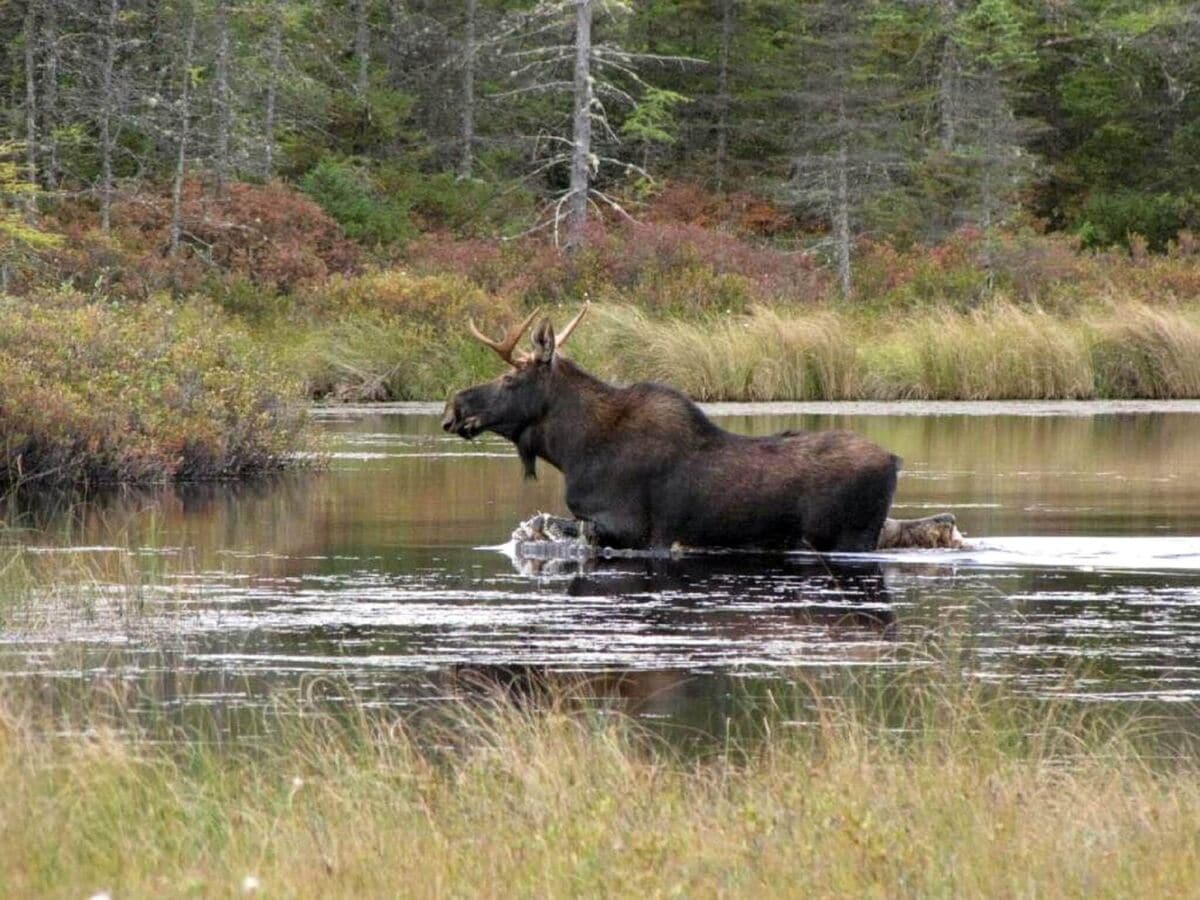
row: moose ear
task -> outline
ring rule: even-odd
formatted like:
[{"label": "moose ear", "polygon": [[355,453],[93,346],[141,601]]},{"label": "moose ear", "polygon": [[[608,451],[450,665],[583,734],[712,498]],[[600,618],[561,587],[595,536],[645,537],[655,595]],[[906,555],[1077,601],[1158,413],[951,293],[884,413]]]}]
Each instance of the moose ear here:
[{"label": "moose ear", "polygon": [[553,328],[548,318],[543,318],[532,336],[532,342],[534,349],[534,357],[539,363],[549,363],[555,353],[556,340]]}]

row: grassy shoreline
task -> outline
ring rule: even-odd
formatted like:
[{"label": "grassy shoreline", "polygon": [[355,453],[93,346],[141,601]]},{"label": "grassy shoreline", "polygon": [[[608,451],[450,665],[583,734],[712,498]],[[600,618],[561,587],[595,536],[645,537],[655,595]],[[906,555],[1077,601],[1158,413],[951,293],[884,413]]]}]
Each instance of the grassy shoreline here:
[{"label": "grassy shoreline", "polygon": [[672,384],[700,401],[1179,399],[1200,398],[1200,250],[1183,239],[1162,256],[1083,252],[1064,239],[1019,232],[985,236],[964,230],[934,248],[862,244],[853,298],[842,298],[827,267],[809,253],[710,229],[667,223],[632,225],[597,232],[586,250],[570,258],[541,241],[505,242],[426,235],[404,247],[402,256],[359,266],[358,256],[331,256],[329,267],[279,267],[326,251],[333,223],[322,220],[305,249],[267,266],[229,248],[222,264],[196,269],[194,258],[140,258],[149,249],[128,234],[111,247],[121,278],[95,277],[70,253],[55,263],[77,288],[29,285],[24,296],[0,296],[0,448],[0,490],[241,478],[298,464],[314,440],[302,409],[311,400],[358,403],[437,399],[500,373],[496,357],[467,336],[468,320],[496,333],[539,304],[561,324],[588,299],[596,310],[573,340],[569,352],[600,377],[621,384],[648,379]]},{"label": "grassy shoreline", "polygon": [[673,750],[634,721],[561,694],[519,707],[499,697],[453,704],[424,726],[354,710],[336,717],[311,708],[281,708],[263,717],[265,739],[245,745],[199,742],[177,733],[154,740],[92,722],[88,732],[65,732],[8,696],[0,707],[0,774],[8,787],[0,798],[0,886],[8,895],[232,896],[251,883],[266,895],[284,896],[647,895],[719,896],[992,895],[1183,896],[1200,875],[1200,773],[1193,754],[1155,750],[1136,721],[1025,699],[952,677],[940,682],[910,678],[848,687],[841,695],[807,686],[765,710],[743,737],[696,756]]},{"label": "grassy shoreline", "polygon": [[[1064,316],[998,301],[970,312],[935,307],[883,318],[848,309],[823,310],[759,307],[740,315],[661,319],[632,306],[597,305],[591,318],[572,341],[571,354],[599,376],[620,383],[651,379],[671,383],[699,401],[1186,399],[1200,398],[1200,307],[1155,308],[1133,304]],[[335,333],[311,332],[299,357],[316,365],[304,374],[312,398],[357,403],[379,400],[429,400],[499,373],[499,365],[459,332],[415,333],[407,321],[367,322],[348,320],[335,325]],[[567,315],[566,308],[550,313],[557,318]]]}]

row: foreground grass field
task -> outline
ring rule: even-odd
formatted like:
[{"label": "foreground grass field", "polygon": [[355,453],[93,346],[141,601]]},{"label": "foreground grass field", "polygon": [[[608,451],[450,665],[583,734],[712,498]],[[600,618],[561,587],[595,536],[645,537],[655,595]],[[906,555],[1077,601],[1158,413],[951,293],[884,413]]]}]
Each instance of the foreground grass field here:
[{"label": "foreground grass field", "polygon": [[9,694],[0,720],[0,890],[7,896],[230,896],[253,890],[269,896],[1172,896],[1190,895],[1200,875],[1200,769],[1193,755],[1150,739],[1141,725],[1018,698],[952,677],[863,678],[769,703],[736,731],[741,735],[699,753],[679,751],[626,718],[557,696],[521,707],[499,699],[457,703],[419,726],[353,712],[334,718],[311,708],[288,707],[263,719],[264,739],[234,746],[158,731],[153,741],[93,721],[84,733],[63,732],[64,722]]}]

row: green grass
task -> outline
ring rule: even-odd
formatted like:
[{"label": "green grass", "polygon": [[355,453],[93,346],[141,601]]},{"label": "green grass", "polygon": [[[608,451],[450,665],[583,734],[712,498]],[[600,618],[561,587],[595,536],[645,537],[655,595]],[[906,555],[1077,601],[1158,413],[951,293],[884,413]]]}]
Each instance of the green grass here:
[{"label": "green grass", "polygon": [[195,742],[176,731],[151,743],[93,720],[87,734],[62,734],[63,718],[49,720],[10,691],[0,709],[0,890],[7,895],[225,896],[238,894],[250,876],[271,896],[660,896],[1185,896],[1200,876],[1200,771],[1192,754],[1164,758],[1138,722],[1025,699],[959,679],[910,676],[864,677],[775,699],[733,740],[698,755],[675,750],[631,720],[560,695],[521,708],[500,700],[455,703],[421,726],[352,709],[336,716],[311,707],[284,707],[263,716],[263,740],[237,745]]}]

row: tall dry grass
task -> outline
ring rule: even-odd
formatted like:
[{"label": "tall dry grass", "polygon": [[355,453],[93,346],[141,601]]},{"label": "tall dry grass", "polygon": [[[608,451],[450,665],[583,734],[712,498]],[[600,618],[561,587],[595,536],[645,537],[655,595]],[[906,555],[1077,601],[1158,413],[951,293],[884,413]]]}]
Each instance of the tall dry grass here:
[{"label": "tall dry grass", "polygon": [[1082,329],[1071,322],[1009,304],[997,304],[968,314],[938,309],[901,320],[891,333],[877,333],[875,346],[864,349],[864,364],[869,368],[870,392],[878,399],[897,397],[968,400],[1003,399],[1081,398],[1094,396],[1094,379]]},{"label": "tall dry grass", "polygon": [[651,380],[669,382],[699,400],[738,399],[848,399],[860,395],[862,387],[857,350],[844,322],[831,312],[792,317],[770,308],[758,307],[748,316],[723,316],[698,320],[654,320],[634,307],[608,307],[598,311],[599,326],[581,354],[584,360],[594,360],[603,373],[625,380]]},{"label": "tall dry grass", "polygon": [[887,317],[847,308],[823,310],[758,307],[743,316],[707,317],[698,320],[656,319],[633,307],[605,307],[574,341],[574,352],[601,375],[617,381],[656,380],[673,384],[699,400],[992,399],[1200,398],[1200,324],[1189,309],[1153,309],[1142,306],[1117,306],[1079,316],[1060,316],[1014,303],[998,301],[968,312],[938,305]]},{"label": "tall dry grass", "polygon": [[1122,309],[1120,315],[1096,324],[1090,348],[1098,394],[1105,396],[1160,398],[1200,397],[1200,323],[1177,310],[1152,308],[1138,305]]},{"label": "tall dry grass", "polygon": [[235,895],[248,886],[276,896],[981,896],[1185,896],[1200,879],[1200,770],[1192,756],[1165,759],[1130,725],[1063,706],[1037,704],[950,678],[944,682],[858,686],[779,700],[757,720],[756,735],[695,756],[675,751],[628,719],[555,698],[521,707],[501,701],[452,705],[437,725],[412,726],[350,710],[338,716],[303,707],[282,709],[264,719],[264,740],[234,747],[188,741],[183,734],[150,743],[102,726],[71,735],[10,695],[0,707],[0,889],[6,896],[85,896],[100,890],[119,896]]}]

